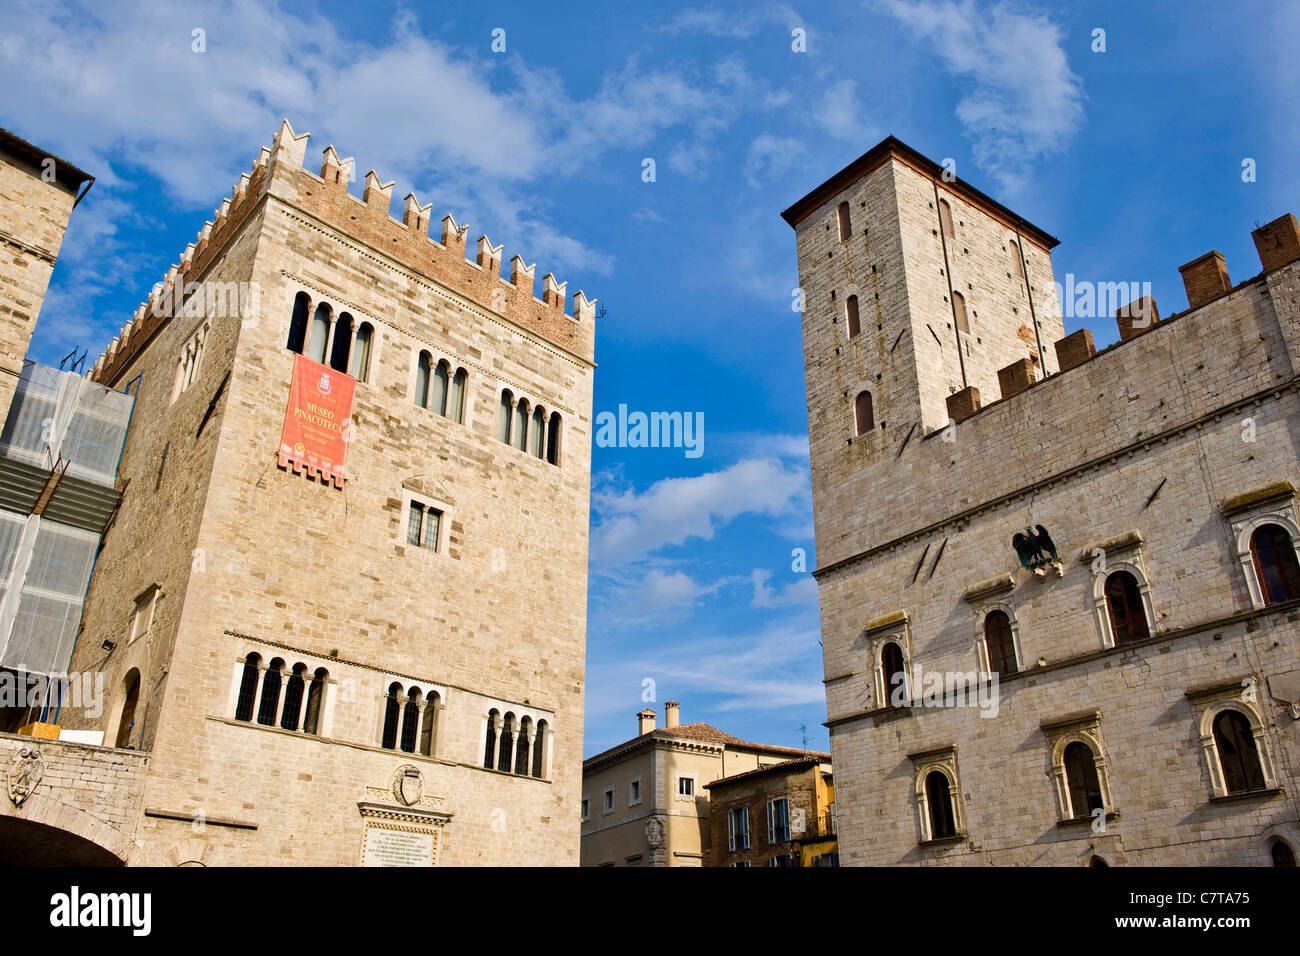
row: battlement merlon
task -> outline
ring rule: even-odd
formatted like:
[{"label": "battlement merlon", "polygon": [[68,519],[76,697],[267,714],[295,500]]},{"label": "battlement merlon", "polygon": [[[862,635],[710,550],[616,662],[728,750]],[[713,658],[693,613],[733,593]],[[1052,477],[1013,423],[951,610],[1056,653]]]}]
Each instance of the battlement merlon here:
[{"label": "battlement merlon", "polygon": [[[472,257],[467,257],[468,226],[449,212],[441,217],[442,228],[437,240],[427,235],[432,219],[432,204],[421,205],[413,193],[407,196],[400,221],[389,214],[391,183],[382,183],[374,170],[367,174],[361,200],[347,192],[353,160],[341,158],[332,145],[324,151],[320,176],[303,167],[307,134],[296,134],[286,120],[275,136],[265,189],[270,195],[321,220],[356,241],[360,241],[415,272],[441,284],[590,363],[594,358],[593,310],[580,308],[575,295],[571,314],[566,314],[567,285],[553,278],[548,298],[545,283],[541,299],[535,295],[532,267],[513,268],[509,281],[500,277],[500,265],[504,260],[502,248],[481,239]],[[583,300],[588,307],[596,300]]]},{"label": "battlement merlon", "polygon": [[[271,147],[261,147],[249,173],[243,173],[226,198],[152,292],[110,347],[96,360],[89,375],[97,381],[110,383],[133,355],[172,314],[190,282],[201,277],[225,245],[231,230],[241,227],[249,212],[269,194],[305,211],[417,273],[446,286],[587,362],[594,362],[594,303],[580,291],[573,296],[572,317],[564,313],[566,285],[546,275],[543,300],[534,296],[534,266],[524,266],[521,256],[513,257],[510,281],[501,279],[502,246],[492,246],[485,236],[479,240],[477,262],[466,259],[465,239],[469,226],[458,224],[451,214],[444,216],[441,243],[428,237],[433,203],[421,205],[413,192],[406,197],[401,222],[389,215],[393,182],[383,183],[372,169],[367,175],[362,200],[347,192],[354,160],[340,157],[332,145],[325,148],[319,177],[303,168],[309,133],[296,134],[286,118],[274,135]],[[361,218],[355,214],[358,207],[366,212]]]}]

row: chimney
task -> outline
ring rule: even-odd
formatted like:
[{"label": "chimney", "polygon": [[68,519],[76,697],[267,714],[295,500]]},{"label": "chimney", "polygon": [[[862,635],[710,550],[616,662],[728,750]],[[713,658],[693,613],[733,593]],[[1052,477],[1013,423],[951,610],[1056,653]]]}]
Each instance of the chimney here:
[{"label": "chimney", "polygon": [[1252,232],[1252,236],[1265,273],[1269,272],[1300,259],[1300,228],[1294,215],[1289,213]]},{"label": "chimney", "polygon": [[657,714],[653,709],[647,708],[638,714],[638,735],[644,735],[656,729],[656,720]]},{"label": "chimney", "polygon": [[675,728],[679,726],[679,702],[675,700],[670,700],[665,703],[665,728]]},{"label": "chimney", "polygon": [[1121,342],[1126,342],[1148,330],[1160,321],[1155,299],[1150,296],[1142,296],[1116,311],[1116,316]]},{"label": "chimney", "polygon": [[1231,291],[1231,284],[1223,255],[1215,249],[1179,267],[1182,277],[1190,308],[1196,309]]}]

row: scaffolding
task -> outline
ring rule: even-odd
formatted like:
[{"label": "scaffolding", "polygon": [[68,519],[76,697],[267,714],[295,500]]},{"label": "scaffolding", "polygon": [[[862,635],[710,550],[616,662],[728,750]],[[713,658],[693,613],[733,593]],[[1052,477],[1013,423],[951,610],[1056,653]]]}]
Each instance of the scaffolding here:
[{"label": "scaffolding", "polygon": [[133,396],[106,388],[72,372],[64,372],[28,361],[25,365],[0,438],[0,667],[27,674],[53,676],[65,673],[77,635],[85,596],[101,538],[120,501],[117,470],[134,403]]}]

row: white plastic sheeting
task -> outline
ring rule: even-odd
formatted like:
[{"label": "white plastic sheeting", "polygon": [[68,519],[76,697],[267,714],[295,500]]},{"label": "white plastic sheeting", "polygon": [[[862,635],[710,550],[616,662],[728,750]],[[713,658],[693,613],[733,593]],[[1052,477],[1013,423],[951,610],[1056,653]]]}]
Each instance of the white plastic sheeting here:
[{"label": "white plastic sheeting", "polygon": [[6,572],[0,593],[0,666],[35,674],[61,673],[67,666],[79,628],[83,600],[100,540],[98,534],[49,521],[0,510],[0,565]]},{"label": "white plastic sheeting", "polygon": [[0,441],[0,455],[44,469],[52,468],[61,458],[69,462],[67,475],[110,487],[115,483],[116,471],[133,405],[133,397],[102,386],[72,372],[64,372],[28,361],[25,365]]},{"label": "white plastic sheeting", "polygon": [[[0,666],[33,674],[59,674],[67,667],[79,628],[83,601],[97,552],[99,534],[36,515],[12,501],[0,500]],[[0,438],[0,456],[48,471],[64,460],[68,463],[66,475],[112,489],[134,400],[131,396],[108,389],[80,376],[27,362]]]}]

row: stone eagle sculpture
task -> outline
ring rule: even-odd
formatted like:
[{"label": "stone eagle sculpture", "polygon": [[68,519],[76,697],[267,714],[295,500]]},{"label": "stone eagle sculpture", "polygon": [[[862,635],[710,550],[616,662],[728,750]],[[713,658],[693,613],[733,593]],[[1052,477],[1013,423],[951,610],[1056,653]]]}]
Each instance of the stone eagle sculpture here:
[{"label": "stone eagle sculpture", "polygon": [[1059,564],[1057,550],[1047,530],[1040,524],[1032,528],[1026,528],[1025,532],[1014,535],[1012,542],[1018,554],[1022,566],[1030,570],[1037,571],[1048,565]]}]

